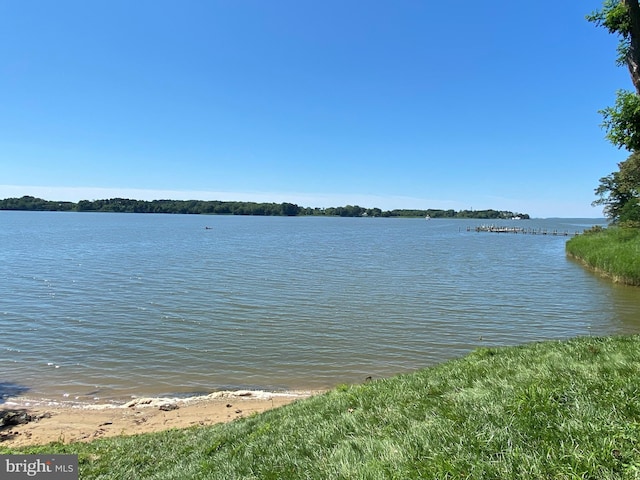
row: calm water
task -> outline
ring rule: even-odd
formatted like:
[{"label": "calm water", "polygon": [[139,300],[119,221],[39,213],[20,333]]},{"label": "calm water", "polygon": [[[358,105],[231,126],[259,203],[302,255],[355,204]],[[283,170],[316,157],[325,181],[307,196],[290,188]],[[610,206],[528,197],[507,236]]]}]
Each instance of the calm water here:
[{"label": "calm water", "polygon": [[[462,355],[479,346],[517,344],[537,340],[640,331],[640,290],[601,280],[564,256],[565,237],[466,232],[466,228],[483,222],[460,220],[247,217],[27,212],[0,212],[0,381],[5,396],[24,386],[28,397],[85,401],[123,399],[129,396],[208,393],[221,388],[316,389],[413,370]],[[508,225],[576,231],[592,226],[596,220],[556,220],[505,221]]]}]

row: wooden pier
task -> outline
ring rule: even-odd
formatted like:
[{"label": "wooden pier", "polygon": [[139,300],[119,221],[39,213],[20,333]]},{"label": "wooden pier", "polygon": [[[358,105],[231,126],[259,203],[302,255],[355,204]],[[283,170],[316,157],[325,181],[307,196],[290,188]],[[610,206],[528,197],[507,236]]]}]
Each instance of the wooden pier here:
[{"label": "wooden pier", "polygon": [[538,235],[563,236],[570,236],[579,235],[580,232],[559,231],[558,229],[551,230],[540,228],[537,229],[533,228],[514,227],[490,225],[481,225],[483,226],[467,227],[468,232],[474,231],[479,232],[504,233]]}]

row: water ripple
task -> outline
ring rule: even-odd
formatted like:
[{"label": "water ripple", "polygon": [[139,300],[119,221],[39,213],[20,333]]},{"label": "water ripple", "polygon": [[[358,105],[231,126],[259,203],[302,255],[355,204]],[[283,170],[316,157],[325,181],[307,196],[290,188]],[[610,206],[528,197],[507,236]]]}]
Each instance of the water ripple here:
[{"label": "water ripple", "polygon": [[[565,258],[563,237],[467,233],[465,222],[445,220],[205,217],[193,216],[0,212],[2,252],[0,267],[0,328],[20,334],[8,335],[0,353],[4,376],[0,380],[25,382],[37,394],[51,398],[119,398],[133,394],[185,393],[247,387],[285,389],[318,388],[410,371],[464,354],[481,345],[508,345],[553,338],[638,331],[640,302],[634,291],[602,281]],[[566,229],[560,220],[539,223],[549,229]],[[205,232],[203,224],[216,226]]]}]

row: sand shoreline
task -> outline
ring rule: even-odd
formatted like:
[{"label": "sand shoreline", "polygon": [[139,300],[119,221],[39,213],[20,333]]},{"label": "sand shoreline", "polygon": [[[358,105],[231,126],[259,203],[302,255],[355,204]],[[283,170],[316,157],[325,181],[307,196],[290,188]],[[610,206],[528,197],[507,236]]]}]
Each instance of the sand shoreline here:
[{"label": "sand shoreline", "polygon": [[317,391],[270,392],[258,390],[219,391],[208,395],[188,397],[144,397],[117,404],[70,404],[53,403],[25,398],[13,398],[0,405],[0,413],[5,419],[8,412],[14,412],[29,422],[22,424],[0,426],[0,446],[10,448],[59,442],[69,443],[119,435],[132,435],[175,428],[184,428],[196,425],[209,425],[230,421],[291,403],[323,392]]}]

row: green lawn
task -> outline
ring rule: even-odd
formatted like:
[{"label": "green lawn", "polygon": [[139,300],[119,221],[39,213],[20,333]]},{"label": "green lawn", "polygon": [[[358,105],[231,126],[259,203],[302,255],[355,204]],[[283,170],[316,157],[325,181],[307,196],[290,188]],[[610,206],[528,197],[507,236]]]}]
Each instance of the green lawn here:
[{"label": "green lawn", "polygon": [[582,261],[588,266],[596,271],[617,281],[633,285],[640,285],[640,229],[634,228],[625,228],[609,227],[609,228],[577,236],[569,240],[565,246],[568,254]]},{"label": "green lawn", "polygon": [[[79,453],[81,479],[113,478],[122,479],[388,479],[489,479],[493,478],[558,479],[589,479],[640,478],[640,335],[537,343],[519,347],[479,349],[462,358],[414,373],[352,386],[342,386],[325,394],[228,424],[97,440],[89,444],[53,445],[19,450],[23,453]],[[0,453],[9,453],[8,449],[0,447]]]}]

